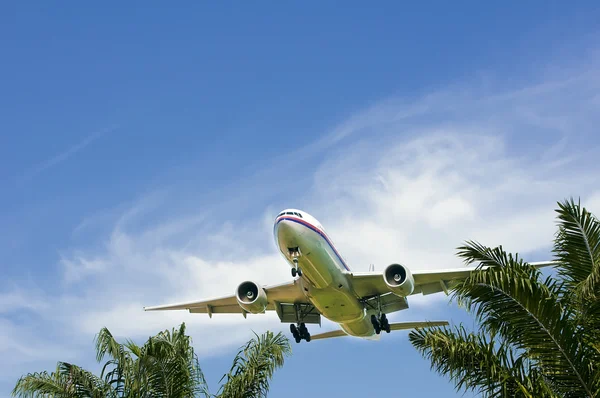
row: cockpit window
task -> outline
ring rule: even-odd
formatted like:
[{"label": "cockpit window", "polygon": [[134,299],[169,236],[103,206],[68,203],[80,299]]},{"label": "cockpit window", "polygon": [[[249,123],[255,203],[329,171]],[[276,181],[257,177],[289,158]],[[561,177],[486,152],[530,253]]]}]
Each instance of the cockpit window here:
[{"label": "cockpit window", "polygon": [[302,215],[298,212],[282,212],[276,217],[279,217],[285,215],[292,215],[296,216],[300,218],[302,218]]}]

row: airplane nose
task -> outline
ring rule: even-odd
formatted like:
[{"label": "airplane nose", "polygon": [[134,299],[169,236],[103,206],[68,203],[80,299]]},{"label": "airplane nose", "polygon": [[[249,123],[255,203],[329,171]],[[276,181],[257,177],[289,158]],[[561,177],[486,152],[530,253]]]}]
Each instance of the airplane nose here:
[{"label": "airplane nose", "polygon": [[278,223],[277,232],[277,238],[279,242],[287,245],[294,244],[298,244],[298,239],[303,235],[304,231],[302,226],[293,221],[287,220],[282,220]]},{"label": "airplane nose", "polygon": [[279,222],[278,227],[278,233],[279,237],[284,238],[291,238],[294,234],[295,231],[294,222],[285,220],[283,220]]}]

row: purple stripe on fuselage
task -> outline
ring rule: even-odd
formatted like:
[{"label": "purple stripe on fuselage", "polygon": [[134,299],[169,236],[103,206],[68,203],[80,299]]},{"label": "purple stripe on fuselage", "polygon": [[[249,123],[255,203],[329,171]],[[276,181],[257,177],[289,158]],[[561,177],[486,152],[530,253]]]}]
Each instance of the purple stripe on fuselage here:
[{"label": "purple stripe on fuselage", "polygon": [[339,260],[348,272],[350,269],[345,262],[325,233],[316,227],[309,223],[303,220],[298,218],[282,216],[282,217],[278,219],[275,225],[276,227],[282,220],[292,221],[305,226],[310,229],[317,233],[326,240],[329,246],[334,252]]}]

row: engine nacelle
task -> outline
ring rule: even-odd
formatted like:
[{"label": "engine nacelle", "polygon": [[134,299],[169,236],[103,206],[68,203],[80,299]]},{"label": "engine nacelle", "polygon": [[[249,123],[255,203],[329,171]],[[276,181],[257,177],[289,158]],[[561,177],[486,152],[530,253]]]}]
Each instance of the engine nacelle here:
[{"label": "engine nacelle", "polygon": [[239,305],[248,312],[254,314],[265,312],[267,305],[267,300],[266,291],[256,283],[251,281],[243,282],[237,287],[235,295]]},{"label": "engine nacelle", "polygon": [[384,281],[392,293],[398,296],[403,297],[410,295],[414,290],[414,279],[409,269],[403,265],[397,264],[392,264],[385,268],[383,275]]}]

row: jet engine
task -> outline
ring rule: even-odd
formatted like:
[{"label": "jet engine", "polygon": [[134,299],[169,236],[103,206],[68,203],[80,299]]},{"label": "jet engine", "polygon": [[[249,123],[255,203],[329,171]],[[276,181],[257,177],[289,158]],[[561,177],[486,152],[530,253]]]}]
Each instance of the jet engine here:
[{"label": "jet engine", "polygon": [[398,264],[392,264],[385,268],[383,275],[384,281],[392,293],[398,296],[403,297],[410,295],[414,290],[414,279],[409,269],[402,265]]},{"label": "jet engine", "polygon": [[245,310],[250,313],[256,314],[265,312],[267,305],[267,298],[266,293],[263,288],[256,283],[251,281],[247,281],[242,283],[237,287],[235,295],[239,305]]}]

